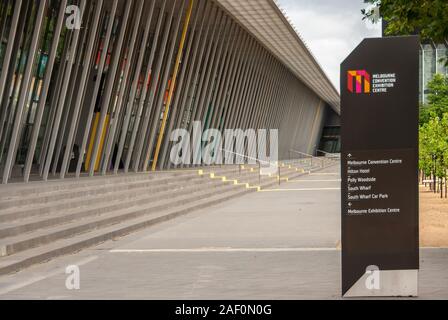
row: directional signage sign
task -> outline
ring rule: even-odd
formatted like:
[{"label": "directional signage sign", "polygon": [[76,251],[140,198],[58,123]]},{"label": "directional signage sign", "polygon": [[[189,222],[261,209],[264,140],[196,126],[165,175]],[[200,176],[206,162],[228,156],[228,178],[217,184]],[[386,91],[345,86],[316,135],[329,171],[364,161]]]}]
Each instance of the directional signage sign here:
[{"label": "directional signage sign", "polygon": [[418,107],[419,81],[419,38],[414,36],[371,39],[364,40],[341,65],[341,115],[342,155],[342,281],[343,297],[417,296],[419,261],[418,202]]}]

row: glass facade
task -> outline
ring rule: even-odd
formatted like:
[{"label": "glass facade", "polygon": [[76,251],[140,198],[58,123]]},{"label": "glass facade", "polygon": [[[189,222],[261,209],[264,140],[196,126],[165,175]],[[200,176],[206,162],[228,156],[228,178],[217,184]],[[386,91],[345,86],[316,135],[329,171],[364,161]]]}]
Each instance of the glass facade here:
[{"label": "glass facade", "polygon": [[420,58],[420,103],[425,104],[428,92],[428,84],[436,73],[448,75],[448,69],[445,64],[445,62],[448,57],[448,46],[444,44],[433,44],[426,43],[421,45]]},{"label": "glass facade", "polygon": [[[227,128],[280,129],[280,157],[288,155],[290,149],[310,152],[318,140],[316,127],[324,121],[320,109],[325,103],[257,39],[213,0],[0,0],[0,172],[3,184],[12,179],[28,181],[70,176],[136,172],[146,172],[150,169],[171,169],[170,151],[173,144],[168,133],[178,128],[191,132],[194,121],[200,121],[205,129],[216,128],[222,131]],[[71,26],[70,8],[78,8],[81,27]]]},{"label": "glass facade", "polygon": [[320,147],[319,149],[325,152],[330,153],[340,153],[341,151],[341,144],[340,135],[341,127],[339,126],[326,126],[323,131],[323,133]]}]

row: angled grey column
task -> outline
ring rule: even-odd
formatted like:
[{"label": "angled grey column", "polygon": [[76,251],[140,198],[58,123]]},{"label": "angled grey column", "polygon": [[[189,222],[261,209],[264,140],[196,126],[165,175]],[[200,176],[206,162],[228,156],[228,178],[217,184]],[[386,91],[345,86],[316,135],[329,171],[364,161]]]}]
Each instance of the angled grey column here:
[{"label": "angled grey column", "polygon": [[230,129],[229,123],[233,110],[231,110],[231,102],[235,95],[238,79],[243,69],[245,61],[245,56],[250,44],[250,37],[247,33],[243,32],[244,35],[241,44],[237,50],[238,54],[238,58],[236,63],[233,67],[230,79],[229,85],[225,91],[225,93],[222,97],[222,101],[221,102],[223,111],[221,123],[219,127],[222,133],[225,129]]},{"label": "angled grey column", "polygon": [[223,12],[218,9],[216,17],[213,23],[213,27],[211,35],[209,40],[207,44],[207,49],[205,52],[202,70],[201,70],[198,84],[197,89],[193,103],[190,120],[189,124],[188,131],[191,132],[193,126],[193,122],[197,120],[198,115],[201,101],[205,98],[205,93],[204,82],[211,71],[211,64],[214,62],[211,60],[211,53],[213,48],[216,48],[217,42],[218,41],[214,41],[216,33],[220,28],[221,23],[224,16]]},{"label": "angled grey column", "polygon": [[[274,92],[271,100],[271,114],[269,118],[271,122],[267,125],[272,129],[279,129],[279,124],[277,123],[280,119],[285,113],[289,107],[287,102],[290,97],[287,93],[285,89],[288,85],[291,86],[290,81],[279,87],[279,91]],[[283,68],[278,68],[280,75],[283,74],[287,77],[288,73],[281,69]],[[275,113],[278,117],[274,117]]]},{"label": "angled grey column", "polygon": [[273,92],[271,97],[268,111],[267,116],[265,120],[265,125],[267,129],[278,129],[273,127],[276,120],[277,116],[277,114],[280,114],[282,109],[286,108],[287,107],[283,103],[279,102],[281,98],[282,95],[281,90],[281,86],[280,89]]},{"label": "angled grey column", "polygon": [[[184,24],[181,28],[181,23],[187,1],[182,2],[176,24],[173,30],[173,41],[171,45],[170,51],[166,60],[166,64],[162,83],[160,84],[158,100],[156,104],[156,108],[153,114],[153,119],[150,128],[147,141],[148,143],[142,165],[143,171],[147,172],[154,149],[154,147],[158,140],[160,132],[157,131],[161,122],[160,116],[165,114],[167,112],[172,114],[173,108],[167,109],[164,101],[165,99],[165,93],[171,89],[168,85],[168,77],[172,74],[171,67],[176,61],[173,60],[174,56],[174,51],[178,43],[177,38],[182,35],[184,28],[187,21],[185,16]],[[180,86],[177,82],[174,85],[172,80],[171,82],[171,86],[175,85]],[[160,167],[161,163],[160,161],[158,165]],[[177,77],[177,74],[172,76]],[[170,114],[168,114],[168,119],[169,119]]]},{"label": "angled grey column", "polygon": [[[2,139],[0,150],[0,162],[2,162],[5,147],[9,145],[10,141],[14,134],[14,127],[16,123],[14,120],[20,108],[18,104],[18,99],[16,94],[20,95],[23,89],[28,85],[24,83],[25,70],[21,75],[20,70],[20,62],[28,62],[30,57],[29,53],[26,49],[27,41],[32,39],[33,32],[29,40],[28,37],[27,31],[32,31],[28,29],[33,21],[34,25],[37,18],[37,12],[32,11],[36,6],[36,2],[29,2],[25,7],[26,10],[21,12],[22,18],[19,19],[19,31],[15,40],[16,44],[14,46],[12,59],[14,67],[8,71],[8,77],[7,84],[12,84],[12,88],[6,92],[8,93],[5,97],[8,102],[5,107],[10,107],[6,123],[6,135]],[[20,144],[24,126],[26,119],[24,119],[22,114],[22,119],[19,125],[18,133],[13,152],[13,159],[12,168],[15,164],[17,151]],[[29,86],[28,91],[31,91],[33,82],[30,79]],[[25,107],[22,111],[24,114],[28,108],[26,108],[28,102],[25,102]],[[9,150],[7,149],[7,155]]]},{"label": "angled grey column", "polygon": [[[62,89],[56,111],[56,117],[55,115],[54,125],[48,149],[48,153],[47,155],[43,173],[43,179],[45,182],[48,178],[49,171],[51,163],[53,160],[53,154],[59,129],[59,126],[64,106],[66,94],[68,89],[69,81],[73,67],[74,60],[76,56],[78,42],[80,30],[74,30],[74,36],[72,40],[71,50],[69,59],[67,63],[67,68],[63,83]],[[86,5],[86,0],[82,0],[81,5],[81,21],[82,19]]]},{"label": "angled grey column", "polygon": [[[219,81],[219,74],[217,74],[218,69],[222,63],[221,58],[228,33],[231,26],[231,19],[224,15],[221,23],[220,32],[217,37],[216,37],[208,73],[205,80],[205,84],[199,100],[199,104],[198,112],[195,118],[196,120],[201,121],[202,129],[203,131],[207,126],[207,117],[211,117],[215,107],[210,105],[210,102],[213,92],[217,90],[217,84]],[[197,159],[197,163],[199,163],[201,159],[200,151],[199,148],[194,151],[194,159]]]},{"label": "angled grey column", "polygon": [[0,101],[0,109],[3,109],[2,114],[3,118],[0,119],[0,164],[3,163],[4,149],[8,143],[10,128],[13,121],[15,110],[14,106],[15,104],[11,97],[10,93],[16,92],[19,81],[19,77],[15,77],[16,69],[17,64],[25,53],[20,49],[23,39],[24,33],[23,31],[26,25],[28,14],[31,9],[32,3],[28,2],[29,3],[22,3],[23,5],[19,14],[19,18],[14,39],[12,42],[13,46],[11,55],[9,60],[12,61],[11,68],[6,68],[6,79],[5,84],[9,85],[5,89],[2,101]]},{"label": "angled grey column", "polygon": [[170,133],[172,132],[174,124],[178,117],[180,109],[179,102],[183,94],[188,88],[188,84],[184,81],[186,77],[188,68],[189,66],[191,69],[190,61],[192,58],[191,50],[193,46],[194,40],[198,41],[196,37],[196,28],[199,17],[203,12],[201,9],[201,4],[204,4],[203,8],[205,11],[205,5],[206,1],[199,1],[196,11],[195,16],[191,25],[187,44],[184,56],[182,63],[182,68],[180,72],[176,92],[175,90],[175,95],[171,114],[169,118],[169,124],[167,128],[167,133],[165,136],[162,150],[160,163],[161,163],[163,169],[169,165],[166,162],[167,158],[169,160],[168,148],[170,144]]},{"label": "angled grey column", "polygon": [[71,39],[73,34],[72,32],[67,34],[64,38],[63,52],[62,53],[58,68],[57,69],[56,83],[51,91],[51,95],[49,101],[48,108],[50,109],[45,130],[42,146],[40,150],[39,161],[39,175],[42,176],[43,172],[52,130],[57,107],[59,102],[60,92],[62,87],[66,66],[66,62],[68,58],[69,54],[69,50]]},{"label": "angled grey column", "polygon": [[104,154],[104,158],[102,170],[102,174],[105,175],[107,171],[110,164],[111,155],[115,137],[116,130],[118,125],[119,119],[121,113],[125,92],[128,82],[129,75],[131,64],[135,49],[137,36],[140,23],[143,14],[143,10],[144,0],[140,0],[139,4],[135,13],[137,17],[134,23],[134,26],[129,44],[129,50],[127,53],[126,63],[122,81],[117,102],[113,124],[110,130]]},{"label": "angled grey column", "polygon": [[264,89],[268,83],[265,73],[266,68],[267,70],[268,64],[269,53],[267,50],[263,50],[259,63],[260,67],[257,73],[257,77],[255,85],[253,89],[252,96],[248,103],[248,111],[246,117],[246,129],[250,127],[257,130],[258,128],[255,122],[255,116],[258,111],[262,100]]},{"label": "angled grey column", "polygon": [[[204,15],[205,17],[202,21],[197,35],[194,40],[195,44],[191,55],[192,59],[189,66],[187,78],[185,83],[185,87],[182,93],[182,97],[179,96],[180,104],[176,104],[180,110],[177,113],[177,119],[175,120],[176,128],[180,128],[184,126],[183,124],[185,117],[186,111],[188,110],[187,105],[187,101],[189,98],[190,90],[194,85],[191,80],[195,74],[197,69],[200,65],[200,61],[196,66],[196,62],[198,59],[198,52],[201,44],[203,43],[202,38],[203,33],[208,33],[209,25],[208,21],[212,20],[211,15],[213,8],[212,4],[208,1],[204,1]],[[168,168],[171,168],[171,163],[169,163]],[[203,37],[206,38],[206,36]]]},{"label": "angled grey column", "polygon": [[216,111],[213,117],[210,127],[216,128],[220,128],[223,114],[225,106],[223,101],[227,95],[228,88],[229,88],[231,79],[235,69],[238,63],[239,56],[241,55],[241,43],[244,36],[244,31],[240,27],[236,26],[236,30],[235,39],[230,42],[232,42],[231,47],[229,51],[224,72],[224,78],[216,94],[212,103],[216,106]]},{"label": "angled grey column", "polygon": [[[104,100],[103,100],[100,112],[100,118],[95,139],[94,144],[90,165],[89,172],[89,176],[93,176],[95,171],[96,161],[99,154],[99,150],[102,137],[102,133],[104,128],[106,119],[108,112],[113,88],[117,70],[121,55],[122,47],[128,22],[128,20],[133,2],[132,0],[128,0],[125,5],[125,11],[122,17],[122,21],[117,43],[115,44],[113,49],[115,52],[113,59],[108,71],[108,77],[104,94]],[[114,16],[116,11],[116,7],[119,1],[114,2],[114,7],[112,11]]]},{"label": "angled grey column", "polygon": [[[248,115],[252,113],[253,101],[253,96],[255,92],[258,85],[260,85],[259,77],[260,75],[260,68],[262,68],[262,60],[264,49],[259,45],[257,45],[256,53],[254,55],[254,60],[251,69],[250,74],[247,80],[247,88],[240,101],[242,109],[236,126],[244,130],[248,125],[247,121]],[[249,129],[254,129],[253,127]]]},{"label": "angled grey column", "polygon": [[[260,73],[260,86],[259,91],[256,95],[254,103],[254,110],[250,117],[250,124],[253,128],[257,130],[257,136],[258,134],[258,130],[262,129],[259,123],[259,115],[263,112],[265,107],[264,102],[268,93],[271,83],[273,77],[272,72],[268,72],[273,68],[271,59],[270,55],[266,52],[266,57],[262,63],[263,67]],[[251,148],[250,152],[257,152],[259,147],[255,145]],[[260,139],[260,137],[257,138]],[[257,156],[258,159],[258,153]]]},{"label": "angled grey column", "polygon": [[[284,86],[287,90],[283,95],[276,99],[280,99],[280,107],[284,110],[280,112],[281,116],[279,120],[281,124],[276,124],[274,119],[274,123],[269,124],[270,128],[275,127],[281,129],[279,139],[279,160],[283,160],[289,157],[290,144],[294,139],[293,134],[294,130],[297,130],[300,126],[300,120],[296,118],[294,122],[294,119],[300,111],[294,105],[299,96],[294,84],[294,80],[289,73],[282,67],[281,72],[286,75],[287,81],[286,85]],[[285,132],[288,135],[284,136]]]},{"label": "angled grey column", "polygon": [[30,82],[31,75],[34,64],[36,49],[40,39],[40,34],[47,1],[43,0],[38,10],[31,45],[30,45],[26,68],[24,74],[20,97],[19,97],[13,129],[11,135],[10,144],[3,174],[3,184],[9,183],[8,182],[13,164],[16,155],[18,135],[22,120],[23,111],[25,107],[26,101],[31,83]]},{"label": "angled grey column", "polygon": [[[115,18],[116,11],[118,3],[118,0],[114,0],[111,11],[103,46],[103,50],[101,54],[99,65],[97,71],[97,80],[95,84],[89,109],[81,147],[76,171],[76,175],[77,179],[80,176],[88,139],[91,128],[91,124],[97,96],[100,88],[101,82],[101,76],[103,72],[106,61],[110,41]],[[90,162],[94,167],[96,162],[96,158],[91,157]],[[97,130],[97,134],[101,135],[101,131],[99,134]]]},{"label": "angled grey column", "polygon": [[[148,130],[152,130],[150,128],[151,115],[155,108],[157,110],[157,101],[155,101],[157,94],[164,94],[166,86],[161,78],[165,78],[164,73],[162,69],[165,56],[166,50],[174,50],[177,34],[177,20],[180,24],[180,19],[182,19],[182,12],[180,12],[176,21],[174,21],[174,13],[177,2],[177,0],[173,0],[173,5],[167,18],[162,41],[160,45],[159,57],[158,57],[154,71],[154,76],[151,72],[151,82],[148,99],[144,113],[143,121],[141,126],[134,158],[133,168],[135,172],[139,172],[140,164],[144,150],[145,144],[151,137],[148,136]],[[170,44],[169,41],[170,35],[173,31],[173,36]],[[160,114],[154,114],[154,117],[160,117]],[[171,61],[168,61],[166,65],[170,65]],[[182,9],[184,3],[182,1]]]},{"label": "angled grey column", "polygon": [[238,104],[242,94],[245,90],[246,86],[245,83],[249,73],[248,71],[253,61],[253,55],[256,44],[256,41],[252,38],[250,38],[249,45],[245,53],[242,69],[240,71],[236,80],[233,93],[229,105],[228,120],[229,128],[231,129],[235,128],[236,122],[241,108]]},{"label": "angled grey column", "polygon": [[244,60],[244,53],[247,48],[248,42],[250,38],[244,30],[241,30],[241,36],[235,49],[234,60],[231,64],[232,66],[230,72],[226,81],[225,89],[220,94],[217,104],[221,111],[218,114],[218,123],[217,128],[222,132],[228,128],[228,123],[229,103],[228,103],[232,97],[233,92],[236,81],[237,78]]},{"label": "angled grey column", "polygon": [[[232,127],[236,129],[244,129],[242,124],[244,116],[246,106],[245,102],[245,98],[249,95],[249,91],[254,82],[254,74],[257,65],[256,62],[262,49],[262,47],[255,42],[253,47],[249,54],[250,58],[243,75],[242,80],[241,89],[236,100],[235,99],[236,110],[234,118]],[[237,137],[237,145],[245,142],[240,140],[240,139],[244,137]]]},{"label": "angled grey column", "polygon": [[[272,64],[269,65],[270,68],[267,70],[269,79],[269,85],[263,100],[259,115],[258,114],[257,127],[260,129],[268,129],[267,126],[266,120],[270,112],[271,108],[271,103],[275,96],[275,92],[279,92],[277,88],[279,85],[278,80],[278,76],[280,71],[274,60],[271,59]],[[263,143],[266,143],[266,136],[261,136],[263,137],[259,137]]]},{"label": "angled grey column", "polygon": [[210,31],[210,26],[214,18],[213,13],[214,11],[216,14],[215,6],[210,2],[206,0],[206,10],[204,14],[205,18],[202,22],[199,33],[195,40],[195,47],[192,54],[193,58],[188,73],[188,77],[184,91],[182,94],[182,98],[180,104],[180,110],[176,122],[176,128],[187,128],[188,126],[189,115],[191,114],[191,109],[190,109],[194,95],[197,79],[200,71],[203,66],[203,62],[202,60],[204,48]]},{"label": "angled grey column", "polygon": [[[202,130],[205,128],[204,117],[208,113],[210,106],[207,102],[208,98],[213,90],[213,85],[215,81],[215,74],[220,62],[219,58],[221,54],[224,42],[224,38],[227,31],[229,23],[229,20],[223,12],[220,20],[217,24],[218,30],[217,34],[212,35],[210,45],[206,54],[209,60],[207,68],[207,72],[204,71],[199,87],[200,89],[195,101],[197,105],[196,110],[192,119],[195,121],[201,121]],[[202,158],[200,150],[201,145],[198,145],[195,151],[193,149],[193,155],[194,163],[200,163]]]},{"label": "angled grey column", "polygon": [[[163,18],[165,14],[165,7],[166,1],[164,1],[160,10],[156,30],[154,36],[154,42],[152,46],[150,55],[149,60],[147,65],[147,69],[144,75],[144,82],[142,88],[142,92],[140,95],[140,100],[138,106],[137,112],[135,116],[135,122],[125,163],[125,173],[128,172],[132,157],[135,151],[134,148],[135,142],[139,129],[148,90],[147,85],[149,77],[151,77],[151,86],[157,82],[158,71],[155,76],[152,71],[152,66],[158,44],[159,39],[161,36],[160,31],[162,26]],[[169,29],[170,21],[165,21]],[[161,48],[163,45],[162,41]]]},{"label": "angled grey column", "polygon": [[17,27],[19,19],[21,9],[22,5],[22,0],[16,0],[13,16],[11,21],[11,25],[7,45],[4,56],[0,79],[0,109],[2,113],[0,117],[0,140],[1,140],[3,128],[3,124],[6,117],[7,108],[6,104],[3,109],[3,100],[5,88],[8,72],[10,66],[14,66],[14,60],[11,64],[11,55],[13,50],[14,44],[14,40],[16,36]]},{"label": "angled grey column", "polygon": [[[142,73],[142,67],[149,35],[152,20],[156,1],[153,0],[150,6],[148,18],[146,22],[143,37],[140,46],[140,52],[135,70],[134,77],[132,82],[131,89],[126,106],[125,115],[122,126],[117,155],[115,164],[114,165],[114,173],[117,174],[119,169],[120,161],[123,154],[125,144],[128,132],[130,120],[132,115],[132,111],[134,107],[136,94],[141,73]],[[164,12],[164,2],[159,14],[153,47],[153,51],[157,45],[158,34],[160,29]],[[143,90],[142,97],[144,92],[146,92],[146,81],[148,72],[148,69],[144,75],[145,81],[142,90]],[[128,155],[133,152],[131,147],[128,151]],[[125,172],[127,172],[128,164],[125,167]],[[151,67],[149,63],[148,67],[149,71]],[[140,99],[144,101],[144,98]],[[136,125],[134,125],[135,130]]]},{"label": "angled grey column", "polygon": [[228,22],[226,15],[223,12],[221,18],[217,24],[218,31],[217,29],[211,38],[210,45],[206,54],[208,62],[207,65],[207,69],[204,69],[200,83],[200,93],[197,97],[197,101],[196,102],[197,106],[195,115],[193,119],[198,121],[202,121],[202,116],[206,111],[208,107],[205,102],[208,96],[212,90],[212,86],[214,79],[214,74],[219,63],[219,57],[224,41],[222,38],[227,30]]},{"label": "angled grey column", "polygon": [[[135,152],[135,156],[133,160],[133,171],[138,173],[144,150],[145,143],[149,137],[147,136],[151,118],[151,114],[156,106],[155,105],[156,94],[159,93],[157,89],[163,87],[163,83],[160,82],[162,74],[163,61],[165,57],[165,51],[175,44],[173,40],[170,47],[169,43],[170,31],[175,21],[173,21],[175,8],[178,0],[174,0],[168,17],[166,21],[166,25],[161,43],[159,54],[154,72],[151,76],[151,81],[148,100],[144,111],[144,115],[137,145]],[[154,115],[158,117],[161,115]]]},{"label": "angled grey column", "polygon": [[74,62],[73,69],[70,78],[68,93],[66,94],[62,118],[59,128],[59,135],[57,141],[53,158],[57,161],[53,161],[51,173],[56,175],[63,146],[64,146],[64,140],[67,148],[66,133],[67,125],[69,118],[72,114],[74,102],[74,95],[79,94],[80,84],[78,81],[78,74],[82,69],[84,48],[90,32],[88,26],[90,22],[94,5],[94,1],[88,3],[89,7],[84,14],[85,27],[81,29],[80,39],[78,40],[79,44],[78,54]]},{"label": "angled grey column", "polygon": [[210,17],[208,23],[209,24],[203,36],[198,55],[197,62],[195,69],[195,73],[190,85],[187,96],[185,113],[185,128],[190,132],[192,124],[191,124],[194,111],[194,106],[193,98],[195,97],[196,85],[198,82],[201,72],[206,66],[203,60],[206,46],[211,39],[209,41],[210,31],[210,24],[214,24],[212,28],[212,34],[214,33],[216,25],[213,22],[219,14],[219,10],[216,6],[212,5],[212,8],[210,12]]},{"label": "angled grey column", "polygon": [[45,74],[45,77],[41,94],[38,105],[29,146],[24,169],[24,181],[27,182],[29,181],[30,174],[33,161],[41,124],[51,80],[55,59],[63,24],[65,20],[65,9],[67,4],[67,0],[62,0],[60,4],[57,23],[56,27],[54,32],[53,39]]},{"label": "angled grey column", "polygon": [[251,126],[255,129],[260,129],[258,125],[258,115],[262,112],[262,108],[264,107],[263,103],[269,87],[271,77],[268,76],[268,72],[272,67],[269,60],[269,55],[262,61],[263,68],[261,68],[259,78],[260,86],[253,102],[253,112],[251,112],[249,119],[250,126]]},{"label": "angled grey column", "polygon": [[[69,128],[66,147],[61,168],[60,177],[62,179],[64,178],[68,170],[71,152],[72,152],[74,144],[74,137],[76,129],[76,123],[79,116],[80,111],[83,98],[85,94],[86,86],[86,82],[91,66],[92,55],[101,14],[103,2],[103,0],[98,0],[96,4],[95,12],[92,24],[90,30],[89,28],[90,35],[85,54],[85,60],[83,64],[83,68],[80,80],[80,87],[82,91],[78,92],[74,106],[73,116],[72,121]],[[81,153],[79,156],[82,157]]]},{"label": "angled grey column", "polygon": [[[261,76],[262,76],[262,69],[266,67],[264,63],[264,58],[266,55],[266,51],[261,48],[258,58],[256,62],[256,69],[252,78],[250,91],[244,103],[244,115],[242,119],[241,129],[246,130],[253,129],[257,135],[255,124],[251,120],[251,115],[255,114],[256,108],[257,94],[259,95],[261,88],[263,84]],[[247,149],[249,155],[253,154],[257,155],[256,141],[252,142],[254,143],[248,145],[248,151]]]},{"label": "angled grey column", "polygon": [[5,1],[1,1],[0,12],[1,12],[0,21],[1,24],[0,29],[0,35],[1,39],[4,39],[4,35],[8,18],[8,14],[9,12],[4,8],[8,8],[10,0],[3,0]]},{"label": "angled grey column", "polygon": [[[218,56],[216,60],[218,62],[215,66],[212,72],[212,81],[210,89],[208,91],[205,103],[205,107],[210,109],[205,112],[202,117],[203,130],[212,129],[216,129],[211,127],[214,119],[219,108],[216,104],[216,99],[218,95],[218,91],[221,89],[225,79],[228,64],[228,60],[231,54],[229,51],[230,44],[235,42],[230,40],[234,33],[236,28],[236,24],[232,23],[232,21],[228,18],[228,32],[225,32],[220,40],[221,43]],[[205,138],[207,141],[211,138],[209,136]]]},{"label": "angled grey column", "polygon": [[160,122],[160,115],[161,115],[165,97],[165,93],[167,90],[169,76],[171,75],[171,68],[173,60],[174,54],[175,49],[177,44],[177,40],[183,29],[180,26],[184,12],[185,4],[188,2],[184,1],[181,4],[176,23],[172,27],[172,38],[171,45],[166,61],[165,69],[163,73],[162,81],[159,85],[158,91],[158,99],[154,107],[153,116],[152,120],[148,129],[148,138],[147,143],[148,145],[144,154],[143,163],[140,164],[144,172],[148,171],[149,164],[153,149],[158,137],[156,130],[158,129]]},{"label": "angled grey column", "polygon": [[[211,48],[213,37],[215,33],[217,26],[215,22],[220,15],[220,11],[217,6],[213,6],[212,11],[214,11],[213,16],[211,13],[210,17],[214,17],[209,19],[209,24],[213,24],[212,28],[209,26],[206,31],[203,38],[199,53],[198,60],[196,67],[195,75],[190,87],[186,104],[185,127],[189,133],[190,131],[191,133],[193,124],[200,92],[203,80],[203,75],[205,76],[206,69],[208,64],[209,54],[210,49],[205,50],[207,46],[207,48]],[[185,164],[181,165],[184,166]]]},{"label": "angled grey column", "polygon": [[[297,98],[297,102],[300,102],[295,105],[297,121],[298,120],[302,119],[303,109],[304,111],[304,105],[306,101],[306,96],[301,92],[300,88],[299,88],[296,93],[296,97],[300,97],[301,98]],[[294,129],[290,132],[292,132],[292,137],[293,137],[290,141],[289,149],[293,149],[298,150],[297,146],[299,145],[301,137],[300,138],[300,133],[299,133],[302,126],[300,125],[296,125]],[[290,121],[291,123],[291,119],[285,117],[285,119]],[[292,105],[288,108],[293,108],[294,106]],[[293,124],[292,122],[289,126]]]},{"label": "angled grey column", "polygon": [[63,117],[60,126],[54,157],[57,161],[54,161],[52,167],[52,174],[56,175],[58,169],[60,156],[63,148],[67,148],[68,144],[67,137],[67,126],[70,126],[69,121],[70,116],[72,117],[71,122],[79,120],[74,117],[74,110],[75,100],[77,100],[73,97],[83,91],[84,84],[79,82],[79,73],[82,72],[85,58],[83,54],[85,51],[89,37],[91,34],[90,26],[94,17],[95,1],[89,1],[88,6],[85,10],[83,22],[84,26],[81,30],[81,34],[80,36],[78,53],[74,65],[74,71],[72,72],[69,87],[69,91],[65,99]]},{"label": "angled grey column", "polygon": [[215,124],[217,115],[220,110],[219,106],[217,104],[217,100],[219,95],[224,88],[225,82],[226,81],[230,62],[233,56],[236,41],[236,37],[240,34],[239,29],[236,23],[231,22],[232,26],[227,38],[226,45],[223,54],[223,59],[220,68],[218,72],[218,79],[212,96],[210,102],[213,107],[213,111],[211,115],[206,124],[206,128],[215,128]]}]

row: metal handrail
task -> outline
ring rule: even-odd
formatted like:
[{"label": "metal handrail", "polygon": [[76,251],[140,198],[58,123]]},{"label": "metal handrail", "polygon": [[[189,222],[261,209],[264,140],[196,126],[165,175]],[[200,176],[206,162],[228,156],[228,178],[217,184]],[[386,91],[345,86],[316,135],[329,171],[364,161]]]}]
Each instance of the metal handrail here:
[{"label": "metal handrail", "polygon": [[340,158],[326,157],[317,157],[310,154],[309,154],[292,149],[290,149],[290,158],[292,159],[291,153],[300,154],[298,155],[304,156],[304,159],[310,159],[311,161],[311,166],[313,166],[315,160],[320,161],[320,165],[323,169],[325,166],[325,161],[328,160],[332,161],[334,159],[338,159]]},{"label": "metal handrail", "polygon": [[230,151],[223,149],[220,150],[223,151],[226,153],[233,154],[239,156],[240,156],[248,160],[254,160],[259,163],[264,162],[262,163],[267,164],[271,165],[271,162],[266,161],[256,158],[247,156],[243,154],[235,153],[237,152]]},{"label": "metal handrail", "polygon": [[324,155],[329,157],[330,158],[340,158],[340,154],[335,153],[331,153],[321,150],[317,149],[319,150],[316,150],[316,152],[324,154]]},{"label": "metal handrail", "polygon": [[[291,153],[294,153],[305,157],[305,159],[310,159],[311,165],[312,167],[313,165],[315,160],[317,160],[321,161],[323,159],[321,159],[310,154],[309,154],[292,149],[290,149],[290,158],[292,159]],[[323,163],[322,161],[321,166],[324,167],[324,162]]]},{"label": "metal handrail", "polygon": [[[226,153],[235,155],[240,156],[248,160],[254,160],[258,163],[259,171],[259,184],[261,187],[261,163],[268,164],[270,167],[272,164],[272,162],[265,161],[257,158],[251,157],[231,151],[225,150],[226,149],[221,149],[221,151],[223,151]],[[280,164],[277,160],[277,164],[279,179],[279,186],[281,182]],[[239,164],[239,174],[241,174],[241,170],[242,164]]]},{"label": "metal handrail", "polygon": [[313,155],[302,152],[292,149],[288,150],[291,152],[289,153],[294,153],[304,156],[311,158],[318,159],[320,158],[314,156]]}]

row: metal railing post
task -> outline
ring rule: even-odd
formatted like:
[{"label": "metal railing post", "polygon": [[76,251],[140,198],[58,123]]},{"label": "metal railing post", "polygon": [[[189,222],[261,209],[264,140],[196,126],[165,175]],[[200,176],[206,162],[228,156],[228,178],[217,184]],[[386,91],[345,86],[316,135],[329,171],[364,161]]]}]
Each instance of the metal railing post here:
[{"label": "metal railing post", "polygon": [[281,167],[279,163],[278,168],[278,180],[280,186],[281,184]]}]

